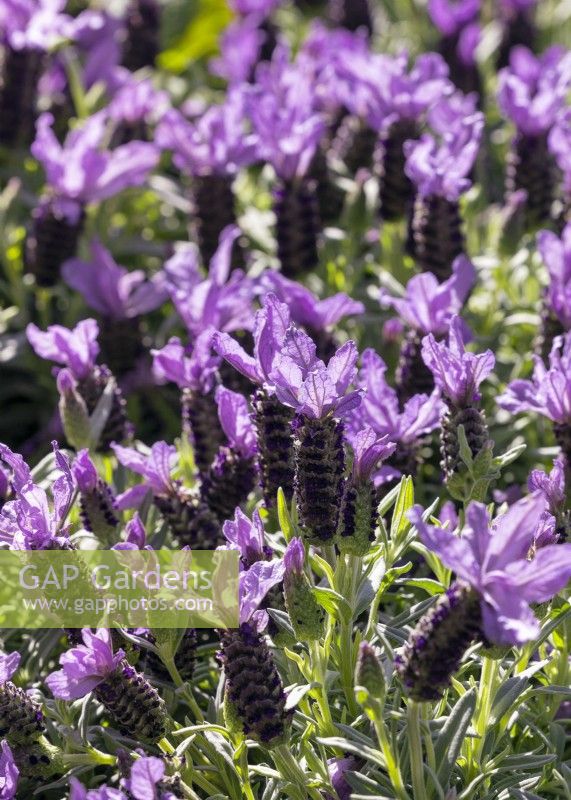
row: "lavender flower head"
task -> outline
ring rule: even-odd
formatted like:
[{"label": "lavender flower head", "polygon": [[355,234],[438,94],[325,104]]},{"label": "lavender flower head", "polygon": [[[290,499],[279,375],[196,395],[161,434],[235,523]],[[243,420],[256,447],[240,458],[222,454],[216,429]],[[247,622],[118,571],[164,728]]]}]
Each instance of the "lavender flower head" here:
[{"label": "lavender flower head", "polygon": [[230,88],[224,103],[210,107],[199,119],[191,123],[178,110],[172,109],[165,113],[156,131],[156,142],[161,148],[173,150],[175,165],[185,173],[192,175],[235,175],[239,169],[253,163],[257,155],[257,137],[248,130],[247,103],[244,87]]},{"label": "lavender flower head", "polygon": [[136,760],[132,765],[129,778],[121,780],[122,786],[134,800],[176,800],[176,795],[160,786],[165,774],[166,767],[163,759],[153,756],[146,756]]},{"label": "lavender flower head", "polygon": [[251,459],[256,453],[256,435],[254,426],[251,419],[247,401],[244,396],[220,386],[216,391],[215,397],[218,407],[218,413],[221,425],[231,447],[244,459]]},{"label": "lavender flower head", "polygon": [[327,365],[316,357],[316,349],[314,341],[302,331],[292,326],[286,332],[283,346],[276,356],[270,377],[274,382],[278,399],[301,415],[313,419],[322,419],[328,416],[342,417],[361,403],[361,392],[357,390],[347,392],[356,375],[356,367],[358,352],[354,342],[350,341],[342,346],[329,361]]},{"label": "lavender flower head", "polygon": [[468,406],[480,400],[478,388],[481,383],[493,370],[495,363],[495,356],[490,350],[478,355],[466,352],[464,343],[462,322],[458,316],[454,316],[450,322],[449,344],[439,343],[431,333],[423,339],[422,355],[426,364],[432,372],[437,386],[445,397],[458,408]]},{"label": "lavender flower head", "polygon": [[454,260],[452,276],[441,284],[432,273],[424,273],[413,277],[409,281],[403,298],[392,297],[386,290],[381,290],[380,301],[383,307],[391,306],[398,312],[400,317],[408,327],[423,334],[431,333],[438,337],[445,335],[448,330],[452,317],[460,312],[468,296],[476,281],[476,273],[472,262],[465,256],[459,256]]},{"label": "lavender flower head", "polygon": [[346,779],[346,773],[350,771],[358,772],[358,760],[353,756],[348,756],[343,758],[334,758],[328,759],[327,763],[330,782],[339,800],[350,800],[352,792],[352,788]]},{"label": "lavender flower head", "polygon": [[[81,59],[83,68],[82,73],[82,79],[84,87],[88,90],[97,83],[103,84],[111,94],[120,89],[124,82],[130,78],[130,73],[120,66],[121,55],[120,36],[122,25],[120,18],[105,11],[88,8],[70,21],[70,36]],[[66,68],[61,63],[60,67],[63,73]]]},{"label": "lavender flower head", "polygon": [[166,92],[155,89],[150,79],[138,80],[130,76],[114,96],[108,107],[109,116],[114,122],[132,125],[143,121],[149,124],[158,123],[170,106],[169,96]]},{"label": "lavender flower head", "polygon": [[64,653],[60,657],[61,670],[54,672],[47,676],[46,683],[53,695],[57,698],[68,700],[73,700],[83,697],[97,687],[109,674],[113,672],[125,656],[124,650],[120,649],[114,654],[110,630],[101,628],[94,633],[89,629],[83,629],[82,634],[83,644],[73,648]]},{"label": "lavender flower head", "polygon": [[571,329],[571,222],[564,229],[560,238],[550,231],[540,231],[537,237],[537,246],[543,261],[548,270],[550,282],[547,291],[546,299],[550,310],[553,311],[566,330]]},{"label": "lavender flower head", "polygon": [[[352,442],[364,426],[368,426],[380,437],[387,437],[389,442],[395,442],[403,454],[410,452],[412,455],[421,437],[433,431],[438,427],[443,406],[437,389],[431,395],[419,394],[409,399],[401,410],[397,393],[387,382],[386,377],[387,366],[383,360],[374,350],[369,348],[363,351],[357,384],[364,392],[362,403],[347,419],[348,438]],[[400,465],[384,464],[375,476],[376,484],[402,476]]]},{"label": "lavender flower head", "polygon": [[563,108],[571,80],[571,59],[561,47],[552,47],[537,57],[525,47],[519,46],[512,49],[510,57],[510,66],[499,73],[498,101],[502,113],[512,120],[518,130],[526,136],[535,137],[547,133],[554,123],[559,113]]},{"label": "lavender flower head", "polygon": [[131,319],[154,310],[164,303],[168,296],[164,283],[164,277],[160,272],[149,280],[141,269],[130,272],[116,263],[111,254],[97,239],[91,243],[91,260],[72,259],[66,262],[62,269],[62,276],[69,286],[82,294],[87,304],[100,314],[115,320]]},{"label": "lavender flower head", "polygon": [[178,313],[191,334],[196,337],[208,327],[212,327],[219,331],[249,330],[252,325],[252,303],[254,295],[254,283],[239,270],[231,270],[232,248],[241,231],[235,226],[228,226],[221,234],[219,246],[210,263],[208,277],[204,278],[200,269],[198,250],[194,244],[188,244],[180,249],[164,265],[167,288]]},{"label": "lavender flower head", "polygon": [[44,169],[49,190],[51,203],[59,216],[65,216],[70,223],[75,223],[80,219],[82,205],[107,199],[126,188],[142,185],[150,172],[158,163],[159,151],[153,143],[133,141],[109,151],[104,149],[104,142],[107,130],[107,112],[99,112],[82,122],[81,126],[68,133],[62,146],[53,132],[54,117],[46,112],[37,119],[36,138],[32,146],[32,153],[41,163]]},{"label": "lavender flower head", "polygon": [[305,549],[302,540],[298,537],[294,537],[289,542],[283,557],[285,572],[286,575],[295,574],[301,575],[304,571],[305,559]]},{"label": "lavender flower head", "polygon": [[223,525],[223,534],[228,543],[224,548],[239,550],[241,567],[247,570],[256,562],[270,560],[273,551],[265,544],[265,534],[264,525],[258,510],[254,511],[251,519],[238,507],[235,512],[233,520],[226,520]]},{"label": "lavender flower head", "polygon": [[133,449],[115,444],[111,445],[118,460],[121,464],[145,479],[144,483],[127,490],[117,498],[118,508],[126,508],[138,505],[150,490],[156,495],[161,496],[173,494],[176,488],[171,476],[171,472],[176,455],[176,448],[163,441],[154,443],[149,453],[145,455]]},{"label": "lavender flower head", "polygon": [[74,379],[80,380],[88,376],[94,366],[99,350],[97,339],[99,332],[99,327],[94,319],[88,318],[79,322],[75,328],[71,330],[59,325],[49,326],[46,332],[42,332],[35,324],[29,324],[26,329],[26,334],[29,342],[37,355],[46,360],[50,360],[62,365],[70,372]]},{"label": "lavender flower head", "polygon": [[541,414],[557,424],[567,426],[571,424],[571,332],[562,337],[556,337],[549,358],[549,368],[538,356],[534,357],[534,370],[531,380],[519,379],[511,382],[504,393],[497,398],[498,405],[511,413],[517,413],[529,411]]},{"label": "lavender flower head", "polygon": [[383,71],[376,79],[380,81],[381,91],[386,103],[388,114],[382,125],[382,130],[386,132],[391,124],[400,120],[416,121],[431,108],[436,101],[453,90],[448,77],[449,69],[441,55],[434,53],[427,53],[418,57],[409,71],[408,66],[408,56],[406,52],[394,59],[395,69]]},{"label": "lavender flower head", "polygon": [[275,358],[282,345],[287,331],[291,323],[291,316],[287,305],[279,301],[275,294],[269,292],[264,299],[264,304],[262,309],[256,312],[253,331],[254,345],[254,351],[253,356],[247,353],[236,340],[226,333],[215,332],[212,340],[213,346],[217,353],[221,356],[237,370],[255,384],[262,386],[270,393],[275,392],[274,382],[271,376]]},{"label": "lavender flower head", "polygon": [[52,500],[51,509],[49,499],[45,490],[33,483],[32,475],[21,456],[12,452],[6,445],[0,444],[0,457],[13,471],[12,486],[16,498],[5,503],[0,511],[0,540],[8,544],[9,548],[15,550],[32,550],[65,549],[69,546],[68,531],[65,522],[74,497],[74,482],[68,459],[57,447],[57,442],[52,442],[56,466],[60,474],[51,487]]},{"label": "lavender flower head", "polygon": [[177,337],[171,338],[167,344],[159,350],[150,350],[153,357],[153,372],[156,379],[160,384],[169,381],[175,382],[181,389],[189,389],[205,394],[214,388],[220,359],[212,353],[212,341],[214,330],[210,328],[199,334],[191,348],[183,346]]},{"label": "lavender flower head", "polygon": [[14,50],[30,49],[48,51],[60,40],[69,36],[71,18],[62,12],[66,4],[64,0],[1,0],[0,5],[0,23],[1,39]]},{"label": "lavender flower head", "polygon": [[97,789],[87,790],[76,777],[71,777],[69,782],[70,786],[70,793],[69,800],[127,800],[126,795],[119,789],[105,785],[99,786]]},{"label": "lavender flower head", "polygon": [[460,30],[478,19],[481,7],[481,0],[429,0],[428,9],[431,19],[444,36],[452,36]]},{"label": "lavender flower head", "polygon": [[267,270],[260,276],[259,283],[264,292],[270,292],[277,297],[279,301],[287,305],[292,321],[313,331],[321,331],[340,322],[344,317],[363,314],[365,309],[362,303],[354,300],[344,293],[338,293],[330,297],[321,300],[308,289],[299,283],[288,279],[275,270]]},{"label": "lavender flower head", "polygon": [[257,561],[248,569],[240,573],[239,580],[240,626],[250,622],[260,633],[268,625],[269,617],[266,611],[258,608],[269,591],[283,580],[285,569],[283,559],[271,561]]},{"label": "lavender flower head", "polygon": [[260,28],[258,19],[256,15],[250,14],[242,18],[236,19],[223,32],[220,41],[220,56],[211,60],[209,66],[211,73],[226,80],[232,85],[239,85],[249,80],[255,67],[258,62],[262,47],[268,35]]},{"label": "lavender flower head", "polygon": [[71,467],[71,471],[80,492],[85,493],[94,492],[99,478],[97,470],[86,448],[78,452]]},{"label": "lavender flower head", "polygon": [[548,474],[542,470],[536,469],[531,471],[528,481],[528,487],[531,492],[540,492],[546,500],[550,512],[554,515],[565,505],[565,462],[560,455],[553,463],[553,467],[550,473]]},{"label": "lavender flower head", "polygon": [[426,197],[434,195],[445,198],[450,201],[455,201],[470,188],[471,182],[468,176],[472,168],[479,150],[484,121],[482,113],[477,113],[465,119],[448,133],[443,135],[439,143],[432,134],[425,134],[417,141],[406,141],[404,148],[406,159],[405,173],[414,183],[421,196]]},{"label": "lavender flower head", "polygon": [[275,51],[271,62],[260,64],[256,73],[257,80],[249,97],[249,114],[259,139],[258,154],[272,165],[280,178],[288,182],[305,176],[324,132],[325,122],[315,105],[315,91],[312,81],[299,64],[291,61],[287,49],[281,45]]},{"label": "lavender flower head", "polygon": [[19,667],[21,656],[19,652],[13,652],[9,654],[0,653],[0,686],[11,680],[11,679]]},{"label": "lavender flower head", "polygon": [[366,426],[353,435],[349,435],[350,440],[353,451],[352,480],[354,486],[362,486],[369,481],[373,472],[377,470],[380,461],[384,461],[395,452],[396,444],[390,441],[388,433],[380,437],[370,426]]},{"label": "lavender flower head", "polygon": [[408,515],[417,529],[424,544],[477,593],[480,600],[483,630],[487,640],[498,645],[521,645],[536,638],[540,631],[539,623],[528,604],[548,601],[567,584],[571,576],[571,544],[548,545],[538,550],[532,560],[528,560],[528,554],[545,508],[545,500],[539,493],[516,503],[504,514],[492,522],[485,504],[471,502],[466,512],[466,525],[459,536],[445,529],[427,524],[422,519],[423,509],[417,505]]}]

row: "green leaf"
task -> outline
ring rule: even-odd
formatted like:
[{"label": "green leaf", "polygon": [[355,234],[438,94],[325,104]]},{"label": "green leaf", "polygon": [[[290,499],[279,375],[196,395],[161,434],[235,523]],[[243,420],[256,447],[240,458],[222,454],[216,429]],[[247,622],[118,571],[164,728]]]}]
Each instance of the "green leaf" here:
[{"label": "green leaf", "polygon": [[435,761],[438,766],[437,777],[443,788],[447,787],[454,766],[459,755],[476,706],[477,692],[474,688],[467,692],[459,699],[439,734],[435,746]]},{"label": "green leaf", "polygon": [[412,477],[407,476],[402,478],[399,486],[399,490],[393,514],[390,531],[390,537],[392,541],[399,541],[402,536],[410,529],[411,524],[406,515],[414,504],[414,487]]},{"label": "green leaf", "polygon": [[280,487],[277,494],[277,508],[279,524],[287,543],[293,538],[294,530],[286,498],[282,488]]},{"label": "green leaf", "polygon": [[161,68],[172,72],[182,72],[194,61],[215,55],[218,51],[220,34],[232,19],[232,14],[225,0],[200,0],[196,13],[174,45],[159,55],[158,63]]},{"label": "green leaf", "polygon": [[432,596],[443,593],[445,589],[444,585],[438,581],[426,578],[413,578],[405,581],[404,583],[406,586],[410,586],[414,588],[418,588],[422,589]]},{"label": "green leaf", "polygon": [[371,606],[383,579],[385,575],[386,569],[384,558],[378,558],[375,562],[372,569],[364,578],[360,585],[355,603],[355,617],[357,617]]},{"label": "green leaf", "polygon": [[328,613],[345,622],[350,622],[353,614],[351,606],[343,596],[332,589],[323,587],[319,587],[312,590],[316,600]]},{"label": "green leaf", "polygon": [[459,446],[459,453],[461,459],[468,469],[469,472],[472,472],[473,465],[474,461],[472,453],[466,437],[464,425],[459,425],[457,429],[457,434]]},{"label": "green leaf", "polygon": [[522,444],[514,446],[504,453],[494,458],[494,463],[500,470],[512,463],[526,450],[527,446],[524,442]]}]

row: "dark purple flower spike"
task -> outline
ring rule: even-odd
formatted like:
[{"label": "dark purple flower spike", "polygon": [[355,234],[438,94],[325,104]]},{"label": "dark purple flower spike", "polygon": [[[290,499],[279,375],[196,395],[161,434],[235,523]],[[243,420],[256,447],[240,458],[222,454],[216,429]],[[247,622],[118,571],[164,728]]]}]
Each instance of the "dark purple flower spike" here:
[{"label": "dark purple flower spike", "polygon": [[114,495],[110,486],[98,475],[97,470],[89,455],[89,451],[84,449],[78,453],[72,465],[71,469],[79,491],[80,501],[80,515],[84,528],[91,532],[107,545],[115,544],[118,536],[118,530],[119,520],[116,515],[114,507]]},{"label": "dark purple flower spike", "polygon": [[0,653],[0,727],[2,731],[2,737],[12,747],[30,746],[41,736],[44,729],[44,717],[40,705],[35,701],[22,689],[17,686],[10,680],[20,665],[20,653],[14,652],[9,654]]},{"label": "dark purple flower spike", "polygon": [[238,629],[220,631],[221,650],[218,657],[225,671],[225,693],[224,710],[227,727],[233,732],[240,733],[270,749],[285,742],[289,733],[291,712],[285,709],[286,695],[281,677],[262,631],[267,623],[267,612],[257,610],[270,590],[282,581],[284,574],[284,565],[282,561],[274,562],[259,561],[240,575],[240,625]]},{"label": "dark purple flower spike", "polygon": [[432,126],[440,136],[440,142],[431,134],[424,134],[420,140],[405,142],[406,167],[405,172],[415,185],[417,193],[412,221],[411,237],[413,244],[413,254],[420,270],[434,273],[441,282],[451,277],[454,260],[464,252],[464,239],[459,204],[459,197],[471,187],[471,181],[469,177],[479,150],[484,123],[483,115],[478,113],[465,116],[461,107],[456,114],[435,114],[432,118]]},{"label": "dark purple flower spike", "polygon": [[317,109],[316,89],[311,76],[301,63],[293,62],[286,48],[281,46],[276,49],[271,62],[259,66],[256,76],[257,80],[249,97],[249,112],[259,140],[259,156],[273,166],[278,178],[274,193],[274,209],[276,216],[276,234],[279,259],[282,271],[287,277],[294,278],[313,269],[318,262],[317,241],[319,223],[315,183],[308,178],[309,169],[325,129],[324,116]]},{"label": "dark purple flower spike", "polygon": [[366,31],[369,36],[373,34],[373,18],[369,0],[328,0],[328,15],[332,23],[339,26],[344,27],[351,31],[357,31],[361,30]]},{"label": "dark purple flower spike", "polygon": [[251,418],[247,400],[240,394],[231,391],[220,386],[215,393],[220,422],[228,440],[228,445],[223,445],[218,451],[208,471],[204,477],[201,488],[201,496],[204,502],[219,520],[221,524],[232,517],[237,506],[246,501],[255,484],[256,474],[255,464],[256,446],[256,433]]},{"label": "dark purple flower spike", "polygon": [[449,66],[451,79],[460,90],[465,93],[476,92],[480,95],[483,89],[475,54],[481,35],[479,20],[482,0],[429,0],[428,8],[431,19],[441,33],[441,37],[438,48]]},{"label": "dark purple flower spike", "polygon": [[60,658],[61,670],[51,673],[45,680],[55,698],[70,700],[81,698],[92,691],[97,699],[111,715],[122,730],[131,737],[145,742],[154,743],[165,735],[167,728],[167,708],[157,690],[153,688],[142,674],[133,669],[127,661],[123,649],[114,652],[110,630],[100,629],[95,633],[86,628],[82,632],[83,643],[65,652]]},{"label": "dark purple flower spike", "polygon": [[423,339],[422,353],[423,359],[433,374],[436,386],[442,394],[446,407],[441,423],[441,442],[442,466],[446,480],[462,470],[462,460],[460,454],[459,427],[463,426],[467,443],[474,458],[485,448],[490,446],[489,434],[483,411],[479,407],[480,395],[477,388],[493,370],[495,363],[495,355],[490,351],[477,355],[465,351],[462,321],[456,316],[451,320],[448,345],[437,342],[432,333]]},{"label": "dark purple flower spike", "polygon": [[158,0],[130,0],[127,9],[124,22],[122,57],[122,64],[129,70],[134,72],[145,67],[153,67],[160,49],[160,38],[161,8]]},{"label": "dark purple flower spike", "polygon": [[113,444],[113,449],[119,462],[129,469],[143,477],[146,481],[129,489],[117,498],[118,508],[138,507],[150,491],[154,503],[167,522],[179,546],[189,546],[201,549],[211,549],[222,543],[221,527],[218,520],[201,499],[197,492],[193,492],[185,488],[180,481],[172,477],[172,469],[176,453],[175,448],[163,442],[156,442],[147,456],[133,449]]},{"label": "dark purple flower spike", "polygon": [[0,72],[0,146],[7,147],[21,146],[28,147],[33,139],[38,89],[42,72],[46,65],[46,53],[61,39],[65,39],[70,33],[70,18],[63,12],[65,1],[51,2],[44,0],[37,2],[18,3],[13,0],[4,0],[0,5],[0,44],[3,50]]},{"label": "dark purple flower spike", "polygon": [[560,48],[554,46],[537,58],[526,47],[515,47],[510,54],[510,66],[499,73],[498,101],[502,113],[512,121],[516,129],[508,159],[506,177],[506,199],[522,190],[526,192],[525,223],[527,227],[532,228],[549,220],[559,178],[549,146],[550,133],[565,105],[567,93],[571,84],[571,58]]},{"label": "dark purple flower spike", "polygon": [[191,439],[196,467],[202,476],[207,472],[219,448],[225,442],[225,436],[219,421],[217,407],[214,396],[214,391],[220,359],[213,354],[211,344],[214,329],[206,329],[196,337],[193,348],[184,347],[178,338],[173,338],[160,350],[152,350],[154,375],[159,382],[172,381],[178,385],[182,392],[183,432]]},{"label": "dark purple flower spike", "polygon": [[[163,117],[157,129],[156,139],[160,146],[172,150],[174,163],[183,173],[191,177],[195,220],[195,231],[203,263],[208,264],[214,256],[224,229],[236,223],[234,205],[233,182],[240,169],[252,164],[257,156],[257,138],[250,130],[247,115],[247,93],[243,86],[230,87],[223,104],[211,106],[199,119],[190,122],[177,110],[171,109]],[[243,266],[243,256],[235,245],[233,267]]]},{"label": "dark purple flower spike", "polygon": [[213,340],[214,348],[226,361],[258,387],[252,396],[253,419],[256,430],[258,469],[266,507],[270,508],[275,505],[278,488],[282,488],[288,502],[293,497],[294,461],[291,424],[294,416],[293,410],[282,404],[276,396],[275,386],[271,376],[274,360],[282,346],[285,335],[291,321],[288,307],[270,292],[264,299],[264,307],[256,313],[254,329],[254,347],[253,356],[246,352],[236,340],[224,333],[216,333]]},{"label": "dark purple flower spike", "polygon": [[490,644],[504,646],[519,646],[534,640],[540,633],[539,623],[529,605],[548,601],[567,584],[571,576],[571,544],[548,545],[537,550],[531,560],[529,556],[545,511],[545,499],[539,492],[514,504],[504,515],[491,522],[487,509],[483,504],[474,502],[469,505],[466,514],[466,525],[459,535],[450,530],[426,524],[422,519],[423,509],[417,505],[409,514],[423,541],[458,578],[416,626],[403,650],[395,659],[396,669],[410,695],[418,701],[438,699],[447,687],[466,649],[476,637]]},{"label": "dark purple flower spike", "polygon": [[535,14],[538,0],[499,0],[499,19],[502,26],[502,36],[497,55],[496,65],[499,70],[509,65],[512,49],[518,46],[525,46],[534,52],[538,33],[535,21]]},{"label": "dark purple flower spike", "polygon": [[344,460],[342,418],[361,403],[361,392],[348,390],[356,375],[357,350],[353,342],[346,342],[326,364],[317,358],[315,343],[303,332],[292,326],[286,332],[283,346],[275,358],[271,374],[278,399],[297,413],[294,422],[295,474],[295,492],[300,520],[308,540],[312,543],[324,545],[332,544],[336,533],[343,486]]},{"label": "dark purple flower spike", "polygon": [[128,187],[140,186],[159,161],[159,149],[150,142],[132,141],[109,152],[104,146],[108,120],[107,111],[102,111],[84,120],[80,127],[68,133],[62,145],[57,139],[53,130],[54,118],[50,113],[42,114],[38,119],[32,153],[41,163],[46,175],[46,194],[33,213],[32,226],[26,242],[26,266],[40,285],[52,285],[58,280],[60,266],[75,254],[87,203],[103,201]]}]

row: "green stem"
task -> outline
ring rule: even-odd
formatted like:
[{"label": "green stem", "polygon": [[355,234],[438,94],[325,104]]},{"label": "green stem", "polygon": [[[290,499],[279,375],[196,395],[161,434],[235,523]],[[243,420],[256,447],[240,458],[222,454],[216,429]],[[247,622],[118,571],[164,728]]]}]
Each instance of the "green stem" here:
[{"label": "green stem", "polygon": [[381,714],[375,716],[374,724],[381,751],[383,754],[386,764],[386,769],[390,780],[395,791],[397,800],[410,800],[403,781],[398,761],[393,751],[388,735],[387,729]]},{"label": "green stem", "polygon": [[323,722],[323,729],[321,732],[323,736],[333,736],[337,735],[337,730],[333,721],[327,693],[326,680],[326,666],[323,662],[321,647],[318,641],[313,641],[309,643],[309,648],[311,660],[311,669],[314,680],[320,684],[319,688],[314,690],[316,698]]},{"label": "green stem", "polygon": [[408,706],[407,715],[407,730],[409,749],[410,766],[414,800],[428,800],[425,787],[423,761],[422,744],[420,728],[420,705],[414,701],[410,701]]},{"label": "green stem", "polygon": [[299,765],[287,744],[282,744],[272,750],[271,753],[276,768],[280,773],[284,779],[300,790],[300,800],[305,800],[309,797],[315,800],[322,800],[322,796],[319,791],[308,786],[308,777]]},{"label": "green stem", "polygon": [[182,695],[194,714],[196,720],[200,723],[204,723],[204,717],[200,708],[189,686],[182,678],[175,664],[174,657],[169,659],[162,659],[174,683],[177,688],[183,688]]}]

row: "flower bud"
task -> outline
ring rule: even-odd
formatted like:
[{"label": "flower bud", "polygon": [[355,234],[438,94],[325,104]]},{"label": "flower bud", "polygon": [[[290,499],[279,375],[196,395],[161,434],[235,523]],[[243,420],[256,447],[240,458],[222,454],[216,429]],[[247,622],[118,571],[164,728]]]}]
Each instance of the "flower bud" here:
[{"label": "flower bud", "polygon": [[285,603],[293,629],[298,639],[302,641],[312,641],[320,639],[325,635],[326,617],[325,610],[317,603],[310,583],[304,572],[304,548],[300,539],[294,537],[289,544],[284,556],[285,572],[283,584],[284,590]]},{"label": "flower bud", "polygon": [[373,540],[377,521],[377,496],[373,485],[369,481],[356,487],[348,480],[344,493],[339,518],[339,526],[337,543],[340,552],[362,557],[367,553]]},{"label": "flower bud", "polygon": [[66,438],[70,445],[76,449],[80,449],[88,446],[90,442],[90,421],[86,403],[77,390],[76,383],[68,369],[62,369],[57,375],[57,386],[60,394],[59,409],[62,425]]},{"label": "flower bud", "polygon": [[0,686],[0,738],[6,738],[10,745],[26,745],[39,738],[44,729],[43,713],[39,704],[28,695],[25,691],[8,680]]},{"label": "flower bud", "polygon": [[43,736],[38,740],[12,749],[14,760],[22,777],[34,781],[44,780],[51,776],[64,773],[65,767],[61,750],[50,744]]},{"label": "flower bud", "polygon": [[383,668],[376,651],[366,640],[360,643],[355,672],[355,685],[364,687],[372,698],[376,700],[381,700],[384,698],[386,689],[386,682]]}]

